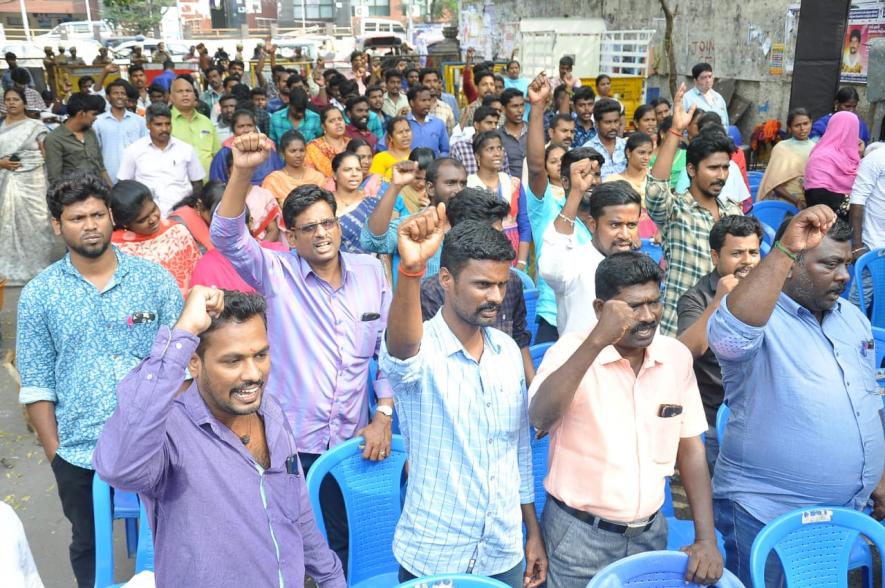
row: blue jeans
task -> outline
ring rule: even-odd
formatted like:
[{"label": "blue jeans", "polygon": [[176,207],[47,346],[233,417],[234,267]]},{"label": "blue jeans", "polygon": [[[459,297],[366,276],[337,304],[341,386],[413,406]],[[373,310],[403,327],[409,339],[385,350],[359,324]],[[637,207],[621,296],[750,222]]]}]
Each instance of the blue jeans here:
[{"label": "blue jeans", "polygon": [[[733,573],[747,586],[752,586],[750,567],[750,553],[754,539],[766,524],[754,517],[737,503],[727,499],[716,499],[713,504],[714,510],[715,526],[722,535],[724,539],[726,553],[726,568]],[[782,587],[784,583],[783,570],[775,552],[771,551],[765,566],[765,584],[767,588]]]},{"label": "blue jeans", "polygon": [[659,514],[650,528],[639,534],[631,536],[623,535],[601,529],[576,518],[564,510],[552,499],[548,499],[542,515],[541,526],[548,557],[547,588],[585,588],[593,576],[608,565],[627,556],[650,551],[667,549],[667,527],[666,518]]},{"label": "blue jeans", "polygon": [[[522,561],[513,568],[503,573],[491,576],[494,579],[502,582],[513,588],[521,588],[523,585],[523,569],[524,563]],[[398,577],[398,581],[402,583],[417,577],[401,566],[400,567]]]}]

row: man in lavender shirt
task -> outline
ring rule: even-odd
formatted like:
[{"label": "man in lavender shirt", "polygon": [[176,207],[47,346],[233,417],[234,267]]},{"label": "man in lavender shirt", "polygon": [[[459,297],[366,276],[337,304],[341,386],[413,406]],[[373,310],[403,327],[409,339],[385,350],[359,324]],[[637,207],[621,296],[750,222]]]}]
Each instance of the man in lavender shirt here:
[{"label": "man in lavender shirt", "polygon": [[[126,376],[117,389],[117,408],[102,431],[92,461],[98,474],[114,487],[139,492],[146,502],[154,538],[156,585],[173,586],[186,582],[195,586],[304,586],[305,571],[323,588],[344,588],[346,584],[340,562],[326,544],[317,528],[296,451],[293,433],[278,402],[263,391],[271,369],[264,300],[259,296],[195,285],[174,328],[160,327],[148,358]],[[179,395],[186,377],[185,367],[196,379]]]},{"label": "man in lavender shirt", "polygon": [[[370,362],[380,347],[380,339],[387,322],[391,294],[381,263],[374,257],[340,252],[341,232],[336,215],[336,202],[333,194],[314,185],[300,186],[287,197],[282,211],[292,252],[264,250],[249,233],[244,221],[245,201],[253,171],[267,159],[273,144],[262,134],[246,134],[236,138],[232,145],[233,161],[229,182],[211,223],[213,245],[230,261],[241,277],[267,299],[268,335],[275,369],[267,382],[268,393],[278,399],[296,435],[296,443],[305,472],[328,449],[358,435],[365,438],[365,459],[382,460],[389,456],[393,400],[390,385],[384,377],[373,383],[379,405],[372,421],[368,423],[368,375]],[[323,483],[320,496],[330,544],[347,570],[348,537],[343,500],[336,482],[330,475]]]}]

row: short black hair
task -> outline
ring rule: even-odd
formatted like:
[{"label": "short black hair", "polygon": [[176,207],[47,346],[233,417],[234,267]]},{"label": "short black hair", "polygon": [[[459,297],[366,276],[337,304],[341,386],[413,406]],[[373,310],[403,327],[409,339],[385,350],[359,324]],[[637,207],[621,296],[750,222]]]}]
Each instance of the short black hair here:
[{"label": "short black hair", "polygon": [[290,74],[286,79],[286,85],[291,91],[291,87],[296,84],[300,83],[304,84],[305,82],[304,77],[298,74]]},{"label": "short black hair", "polygon": [[251,92],[250,88],[246,85],[238,82],[237,84],[233,86],[230,90],[230,94],[235,96],[240,102],[251,102]]},{"label": "short black hair", "polygon": [[709,63],[703,62],[694,65],[691,71],[693,79],[697,80],[702,73],[707,72],[714,72],[712,67]]},{"label": "short black hair", "polygon": [[198,356],[202,358],[204,353],[207,336],[228,323],[235,323],[242,324],[257,316],[261,318],[262,322],[267,326],[266,309],[266,301],[260,294],[243,292],[231,290],[223,290],[223,310],[218,316],[212,317],[210,325],[200,336],[200,342],[195,351]]},{"label": "short black hair", "polygon": [[503,145],[503,139],[501,134],[497,131],[485,131],[483,132],[474,134],[472,141],[473,153],[476,154],[484,147],[486,143],[497,138]]},{"label": "short black hair", "polygon": [[395,68],[388,68],[384,73],[384,78],[386,82],[393,78],[397,78],[402,80],[403,76],[402,72],[401,72]]},{"label": "short black hair", "polygon": [[463,164],[458,160],[451,157],[441,157],[435,159],[428,165],[425,178],[427,182],[432,184],[436,181],[440,168],[445,165],[451,165],[457,169],[465,169]]},{"label": "short black hair", "polygon": [[79,78],[77,82],[78,86],[82,89],[85,86],[95,85],[95,79],[88,75],[84,75]]},{"label": "short black hair", "polygon": [[652,138],[648,134],[641,132],[633,132],[628,137],[625,146],[625,151],[629,151],[631,152],[643,145],[653,143]]},{"label": "short black hair", "polygon": [[92,112],[101,113],[105,111],[105,100],[100,96],[92,94],[88,95],[84,95],[79,93],[73,93],[68,101],[68,115],[71,117],[75,116],[81,112]]},{"label": "short black hair", "polygon": [[609,75],[605,74],[599,74],[595,79],[595,83],[597,87],[602,80],[607,79],[611,82],[611,78]]},{"label": "short black hair", "polygon": [[560,166],[561,177],[566,178],[570,178],[570,169],[573,164],[584,159],[589,159],[597,162],[601,167],[605,162],[604,157],[597,151],[590,147],[578,147],[573,149],[569,150],[563,155]]},{"label": "short black hair", "polygon": [[231,127],[236,125],[238,119],[242,117],[249,117],[252,121],[254,125],[256,122],[255,112],[251,109],[243,108],[237,108],[233,114],[231,118]]},{"label": "short black hair", "polygon": [[426,76],[433,74],[440,78],[439,72],[435,69],[426,67],[419,70],[419,81],[423,84]]},{"label": "short black hair", "polygon": [[559,103],[562,98],[562,96],[566,95],[570,92],[570,88],[562,84],[561,84],[555,88],[553,92],[553,97],[554,105]]},{"label": "short black hair", "polygon": [[615,298],[622,288],[653,282],[660,287],[663,277],[663,273],[660,267],[648,255],[633,251],[615,253],[605,258],[598,266],[595,274],[596,298],[605,301]]},{"label": "short black hair", "polygon": [[853,28],[850,32],[849,37],[850,41],[852,39],[856,39],[860,41],[862,36],[861,34],[861,30],[858,28]]},{"label": "short black hair", "polygon": [[802,107],[796,107],[789,111],[786,122],[788,127],[792,125],[795,119],[802,116],[806,117],[810,119],[811,116],[806,108]]},{"label": "short black hair", "polygon": [[366,87],[364,96],[365,94],[366,98],[372,92],[378,91],[384,93],[384,89],[379,85],[377,84],[373,84]]},{"label": "short black hair", "polygon": [[289,230],[293,229],[296,225],[296,219],[307,209],[315,203],[323,201],[329,204],[333,213],[336,213],[337,206],[335,198],[332,193],[313,184],[306,184],[296,188],[289,193],[284,202],[282,211],[284,223]]},{"label": "short black hair", "polygon": [[[356,81],[347,79],[341,76],[341,81],[337,84],[341,97],[346,99],[346,98],[359,95],[359,87]],[[337,85],[333,83],[332,86]]]},{"label": "short black hair", "polygon": [[246,68],[243,61],[238,59],[234,59],[229,62],[228,68],[230,69],[230,67],[234,66],[238,66],[242,68]]},{"label": "short black hair", "polygon": [[569,56],[570,55],[566,55],[562,57],[561,57],[559,61],[559,65],[562,66],[573,67],[575,62],[573,57]]},{"label": "short black hair", "polygon": [[633,120],[638,123],[644,116],[650,112],[654,114],[654,107],[650,104],[644,104],[637,107],[633,115]]},{"label": "short black hair", "polygon": [[852,101],[859,102],[859,95],[857,91],[854,87],[848,86],[844,86],[839,89],[836,94],[835,98],[836,102],[841,104]]},{"label": "short black hair", "polygon": [[575,90],[573,97],[573,102],[576,103],[580,100],[585,100],[594,101],[596,97],[596,94],[593,89],[589,86],[581,86]]},{"label": "short black hair", "polygon": [[337,173],[341,165],[345,159],[353,157],[357,158],[359,164],[359,157],[356,153],[346,150],[342,152],[337,154],[332,158],[331,165],[333,174]]},{"label": "short black hair", "polygon": [[663,97],[653,99],[649,104],[654,108],[664,103],[668,108],[673,107],[671,103],[667,98]]},{"label": "short black hair", "polygon": [[464,221],[472,220],[491,224],[498,221],[503,221],[510,213],[510,205],[489,190],[467,187],[450,198],[446,207],[447,218],[452,229]]},{"label": "short black hair", "polygon": [[479,122],[490,116],[492,116],[499,120],[500,116],[498,111],[490,106],[479,106],[474,112],[473,117],[473,121],[474,125]]},{"label": "short black hair", "polygon": [[735,152],[736,148],[732,139],[721,131],[721,129],[711,128],[698,134],[690,143],[687,149],[686,158],[687,163],[697,168],[701,162],[708,157],[716,153],[726,153],[730,156]]},{"label": "short black hair", "polygon": [[119,180],[111,190],[111,196],[110,207],[113,214],[114,225],[115,229],[123,229],[136,220],[145,202],[154,200],[150,189],[140,182],[133,180]]},{"label": "short black hair", "polygon": [[309,101],[306,91],[302,88],[298,87],[292,87],[289,92],[289,103],[288,107],[298,112],[303,112],[307,109]]},{"label": "short black hair", "polygon": [[709,128],[714,128],[722,132],[726,132],[725,128],[722,123],[721,117],[717,112],[709,111],[702,114],[695,123],[699,132]]},{"label": "short black hair", "polygon": [[105,87],[105,91],[108,96],[112,88],[117,87],[122,87],[128,96],[129,91],[127,86],[131,85],[127,81],[121,78],[117,78],[111,82]]},{"label": "short black hair", "polygon": [[267,93],[265,89],[261,87],[257,86],[251,89],[251,97],[260,96],[267,96]]},{"label": "short black hair", "polygon": [[569,114],[562,113],[558,113],[551,119],[550,126],[550,130],[558,127],[560,122],[565,122],[575,124],[575,119]]},{"label": "short black hair", "polygon": [[128,66],[127,70],[130,75],[133,73],[140,71],[143,72],[145,71],[143,65],[141,64],[135,64]]},{"label": "short black hair", "polygon": [[148,106],[145,112],[146,121],[149,122],[156,118],[160,117],[171,118],[172,117],[171,110],[165,103],[153,103]]},{"label": "short black hair", "polygon": [[420,93],[427,92],[432,94],[431,89],[427,86],[423,85],[419,83],[409,88],[406,95],[409,102],[410,102],[416,99]]},{"label": "short black hair", "polygon": [[229,75],[223,79],[223,81],[222,85],[225,87],[227,86],[229,82],[234,81],[238,83],[240,82],[240,77],[236,75]]},{"label": "short black hair", "polygon": [[169,70],[174,69],[174,61],[168,59],[164,61],[162,65],[164,70]]},{"label": "short black hair", "polygon": [[218,102],[219,106],[222,102],[230,101],[229,100],[239,101],[238,97],[233,95],[234,94],[224,94],[219,97]]},{"label": "short black hair", "polygon": [[304,136],[298,131],[294,129],[285,132],[280,139],[280,151],[284,152],[292,142],[298,141],[302,142],[306,146],[307,141]]},{"label": "short black hair", "polygon": [[168,90],[160,83],[154,82],[149,86],[148,90],[148,94],[155,93],[165,94],[164,95],[168,94]]},{"label": "short black hair", "polygon": [[346,146],[345,150],[352,153],[356,153],[359,148],[363,147],[369,147],[374,153],[374,150],[369,142],[361,138],[354,138],[349,141]]},{"label": "short black hair", "polygon": [[408,119],[404,116],[395,116],[390,118],[387,122],[385,126],[385,135],[392,137],[395,125],[399,122],[406,122],[408,125]]},{"label": "short black hair", "polygon": [[641,209],[642,204],[642,200],[638,192],[626,180],[617,180],[598,185],[593,189],[589,199],[589,213],[591,217],[598,220],[604,213],[605,208],[611,206],[618,206],[634,204]]},{"label": "short black hair", "polygon": [[353,108],[357,105],[361,103],[366,103],[368,106],[368,98],[363,95],[356,95],[358,96],[353,96],[347,100],[345,107],[347,112],[351,112]]},{"label": "short black hair", "polygon": [[478,86],[484,78],[489,77],[495,78],[495,74],[490,70],[483,70],[481,71],[475,72],[475,85]]},{"label": "short black hair", "polygon": [[494,229],[487,223],[471,220],[465,220],[450,230],[446,235],[444,239],[440,261],[440,267],[446,268],[455,279],[470,260],[484,260],[506,262],[512,262],[516,255],[513,246],[503,232]]},{"label": "short black hair", "polygon": [[65,175],[51,185],[47,193],[47,205],[52,218],[59,220],[65,207],[94,197],[100,199],[110,208],[110,188],[100,177],[91,172],[75,171]]},{"label": "short black hair", "polygon": [[596,122],[598,125],[604,115],[611,112],[621,113],[621,105],[616,100],[608,98],[604,98],[594,103],[593,115]]},{"label": "short black hair", "polygon": [[501,102],[500,96],[497,94],[490,94],[482,99],[481,106],[491,106],[492,103],[497,102]]},{"label": "short black hair", "polygon": [[331,105],[327,105],[321,109],[319,113],[321,124],[325,123],[328,116],[334,112],[341,113],[336,107]]},{"label": "short black hair", "polygon": [[747,237],[755,234],[761,242],[763,235],[763,230],[760,221],[754,217],[739,215],[722,216],[713,226],[709,235],[709,239],[710,249],[719,252],[723,246],[727,235],[731,235],[737,237]]},{"label": "short black hair", "polygon": [[507,88],[501,93],[500,97],[502,106],[507,106],[509,102],[518,97],[524,97],[523,92],[516,88]]},{"label": "short black hair", "polygon": [[415,147],[409,154],[408,160],[417,163],[419,171],[426,171],[431,162],[435,159],[435,153],[433,149],[425,147]]},{"label": "short black hair", "polygon": [[30,76],[28,72],[25,68],[21,67],[15,67],[10,73],[10,77],[13,82],[20,84],[27,84],[30,80]]}]

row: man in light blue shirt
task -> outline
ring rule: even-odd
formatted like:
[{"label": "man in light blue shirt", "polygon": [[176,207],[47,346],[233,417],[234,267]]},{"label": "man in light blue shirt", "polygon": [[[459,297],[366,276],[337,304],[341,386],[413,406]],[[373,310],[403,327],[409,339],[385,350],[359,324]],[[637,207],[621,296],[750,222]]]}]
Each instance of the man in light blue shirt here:
[{"label": "man in light blue shirt", "polygon": [[128,83],[121,79],[117,79],[108,85],[106,92],[111,109],[99,115],[93,124],[93,128],[100,144],[102,156],[105,167],[112,182],[117,183],[117,175],[122,159],[123,152],[126,148],[137,140],[147,135],[147,127],[144,118],[132,112],[127,109],[128,101],[126,87]]},{"label": "man in light blue shirt", "polygon": [[182,298],[172,274],[158,264],[123,253],[111,245],[110,187],[95,174],[82,173],[63,177],[51,187],[47,199],[53,229],[64,241],[69,251],[64,258],[48,267],[22,289],[18,309],[17,340],[17,365],[21,378],[19,402],[25,405],[54,475],[65,517],[72,523],[72,540],[68,554],[78,586],[95,585],[95,538],[92,497],[92,454],[102,428],[117,406],[116,387],[128,372],[149,355],[152,343],[161,325],[172,327],[182,308]]},{"label": "man in light blue shirt", "polygon": [[432,103],[432,96],[430,88],[419,84],[409,89],[407,95],[411,111],[406,117],[412,130],[412,148],[425,147],[432,149],[437,157],[448,157],[450,151],[448,133],[444,122],[429,113]]},{"label": "man in light blue shirt", "polygon": [[[839,297],[849,279],[847,264],[851,262],[851,229],[824,204],[801,211],[782,232],[768,256],[723,300],[708,322],[708,341],[722,368],[725,401],[731,412],[716,465],[713,487],[716,526],[725,539],[727,567],[749,585],[749,552],[754,539],[765,524],[790,510],[825,505],[862,509],[872,497],[876,519],[885,517],[885,440],[881,422],[882,402],[876,381],[875,346],[869,321],[857,308]],[[765,575],[777,581],[778,566],[772,565]]]},{"label": "man in light blue shirt", "polygon": [[713,89],[714,80],[712,66],[708,63],[698,63],[692,69],[692,75],[695,82],[695,87],[687,91],[683,98],[683,105],[686,112],[693,106],[705,111],[717,112],[722,120],[723,127],[728,129],[730,124],[727,109],[727,105],[723,97]]},{"label": "man in light blue shirt", "polygon": [[[400,319],[389,323],[379,361],[393,388],[401,426],[409,452],[409,483],[402,514],[394,536],[393,551],[400,565],[400,582],[419,576],[460,572],[493,577],[514,588],[539,586],[546,578],[546,556],[535,511],[527,395],[520,351],[513,339],[492,328],[502,303],[515,252],[504,234],[481,221],[464,221],[447,233],[442,249],[439,279],[444,292],[444,305],[431,321],[422,324],[419,286],[428,262],[443,241],[446,220],[444,204],[404,219],[399,231],[400,275],[390,310]],[[526,525],[526,542],[523,548],[522,523]]]},{"label": "man in light blue shirt", "polygon": [[592,148],[604,157],[604,162],[601,167],[601,176],[603,180],[610,175],[619,174],[625,171],[627,164],[625,150],[626,140],[619,137],[620,127],[621,107],[619,103],[612,99],[603,98],[595,102],[593,109],[593,115],[597,130],[597,134],[587,141],[583,146]]}]

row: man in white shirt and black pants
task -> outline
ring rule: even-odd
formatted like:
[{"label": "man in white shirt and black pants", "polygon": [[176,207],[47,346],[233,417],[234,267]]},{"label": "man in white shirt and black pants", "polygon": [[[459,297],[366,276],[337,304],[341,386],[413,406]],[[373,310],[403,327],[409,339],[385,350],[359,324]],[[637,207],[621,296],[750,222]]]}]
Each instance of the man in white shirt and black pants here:
[{"label": "man in white shirt and black pants", "polygon": [[[852,251],[852,258],[855,262],[863,255],[873,249],[885,247],[885,145],[881,145],[871,151],[868,147],[866,156],[861,160],[850,197],[849,219],[853,234]],[[872,280],[865,271],[863,282],[865,303],[869,305],[872,298]],[[849,300],[855,304],[860,304],[856,288],[852,282]]]}]

